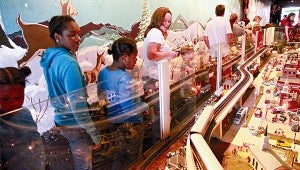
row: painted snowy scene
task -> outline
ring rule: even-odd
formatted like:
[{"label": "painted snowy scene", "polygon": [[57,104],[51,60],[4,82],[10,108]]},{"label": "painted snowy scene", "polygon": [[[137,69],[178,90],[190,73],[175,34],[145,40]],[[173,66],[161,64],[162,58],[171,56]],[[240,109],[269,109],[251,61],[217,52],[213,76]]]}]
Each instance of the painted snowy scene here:
[{"label": "painted snowy scene", "polygon": [[[41,67],[39,67],[40,55],[45,48],[50,47],[50,42],[43,42],[43,48],[38,48],[31,42],[38,42],[49,35],[41,35],[38,37],[27,36],[27,32],[34,31],[38,32],[47,28],[47,22],[36,23],[26,23],[19,14],[17,19],[22,31],[11,34],[6,37],[13,49],[1,44],[0,52],[1,56],[6,56],[0,58],[0,67],[12,66],[16,67],[25,65],[31,68],[32,73],[28,79],[26,87],[26,97],[24,105],[30,109],[33,117],[38,123],[38,129],[40,133],[45,132],[54,126],[53,119],[53,109],[49,101],[48,96],[46,83],[42,71]],[[142,86],[147,82],[143,77],[146,77],[148,72],[143,63],[143,33],[150,21],[150,11],[148,1],[145,1],[143,8],[141,21],[132,25],[131,30],[128,31],[120,27],[109,24],[96,24],[92,22],[85,25],[81,26],[81,44],[80,48],[77,52],[77,59],[84,75],[87,80],[89,89],[88,90],[89,96],[88,100],[90,104],[96,100],[97,96],[95,80],[91,81],[89,75],[95,69],[99,70],[112,63],[112,56],[107,54],[107,50],[115,39],[124,36],[136,39],[138,47],[138,60],[136,66],[131,72],[133,79],[140,84],[138,89],[140,94],[145,93]],[[207,49],[202,39],[204,29],[202,24],[198,22],[189,22],[180,15],[174,18],[167,39],[170,43],[173,49],[179,50],[181,46],[188,45],[193,46],[195,51],[192,64],[194,72],[201,69],[208,61],[208,56]],[[181,71],[182,58],[180,56],[170,61],[170,84],[176,82],[183,78]],[[158,89],[157,84],[152,89],[148,89],[147,94],[155,93]],[[24,40],[20,42],[21,35],[23,35]],[[78,15],[75,11],[74,15]],[[0,25],[5,28],[3,24]],[[17,46],[15,42],[19,44]],[[27,48],[22,48],[22,46]]]},{"label": "painted snowy scene", "polygon": [[[24,106],[34,105],[34,107],[29,107],[33,116],[36,120],[39,126],[39,132],[44,132],[53,126],[53,109],[50,104],[48,100],[48,96],[46,83],[43,75],[42,70],[39,66],[40,56],[34,56],[30,61],[26,63],[26,66],[30,67],[33,73],[29,76],[25,91],[26,93],[26,98]],[[100,63],[101,69],[108,65],[112,64],[112,56],[107,54],[107,50],[112,42],[112,40],[106,40],[105,44],[101,46],[95,46],[81,47],[77,53],[77,57],[78,61],[83,73],[93,69],[96,65],[97,61],[97,54],[102,54],[104,59],[104,63]],[[12,66],[17,67],[17,61],[26,53],[26,49],[24,49],[16,45],[10,40],[10,42],[15,49],[12,49],[2,45],[0,49],[0,54],[6,56],[5,58],[1,58],[1,67]],[[143,67],[143,60],[141,56],[143,42],[138,42],[139,55],[136,66],[131,72],[132,76],[138,81],[142,81],[141,77],[147,73],[147,69]],[[182,63],[182,59],[183,58],[179,57],[172,60],[170,66],[173,77],[170,81],[175,82],[182,78],[182,75],[180,71],[180,63]],[[197,45],[202,55],[194,58],[193,64],[200,67],[200,57],[203,60],[207,60],[208,56],[205,56],[205,52],[204,43],[200,41]],[[88,41],[96,41],[105,42],[101,37],[96,37],[94,35],[87,38],[85,38],[82,44],[88,43]],[[175,32],[170,35],[174,35],[174,37],[170,37],[170,39],[176,37],[176,36],[181,37],[183,32]],[[180,43],[184,42],[184,39],[180,42],[177,38],[176,40]],[[96,90],[93,94],[97,96]],[[96,96],[94,96],[88,96],[92,98]],[[195,69],[201,69],[196,67],[195,67]]]}]

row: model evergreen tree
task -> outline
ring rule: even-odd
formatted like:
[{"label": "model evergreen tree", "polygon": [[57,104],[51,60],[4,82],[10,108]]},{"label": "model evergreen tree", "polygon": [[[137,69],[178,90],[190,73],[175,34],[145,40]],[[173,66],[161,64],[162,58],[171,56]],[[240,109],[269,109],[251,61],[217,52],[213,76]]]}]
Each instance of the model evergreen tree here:
[{"label": "model evergreen tree", "polygon": [[142,18],[140,22],[139,28],[140,30],[137,37],[137,41],[142,41],[144,39],[144,35],[145,31],[148,26],[150,22],[150,13],[149,2],[148,0],[144,0],[144,5],[142,11]]},{"label": "model evergreen tree", "polygon": [[8,38],[5,32],[3,20],[2,22],[2,18],[1,11],[0,12],[0,49],[2,45],[6,45],[5,46],[10,48],[12,49],[14,48],[10,43]]},{"label": "model evergreen tree", "polygon": [[2,20],[2,15],[0,10],[0,25],[4,31],[5,33],[5,29],[4,24]]}]

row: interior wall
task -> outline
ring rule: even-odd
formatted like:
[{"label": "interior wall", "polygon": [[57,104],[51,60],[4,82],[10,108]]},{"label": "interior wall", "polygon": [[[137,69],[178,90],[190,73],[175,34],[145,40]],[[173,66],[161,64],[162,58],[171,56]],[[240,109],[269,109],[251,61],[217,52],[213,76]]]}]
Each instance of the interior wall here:
[{"label": "interior wall", "polygon": [[[125,0],[121,1],[117,0],[98,0],[94,1],[68,0],[24,0],[16,1],[4,0],[0,2],[0,13],[2,17],[2,22],[7,34],[12,34],[20,29],[16,23],[16,19],[19,14],[21,14],[24,21],[31,23],[37,23],[49,20],[52,16],[61,14],[63,10],[61,6],[61,2],[67,4],[70,11],[75,14],[74,17],[79,24],[80,25],[84,25],[90,22],[99,23],[109,23],[113,25],[117,25],[125,29],[129,29],[133,23],[138,22],[141,18],[144,3],[149,2],[149,10],[151,14],[157,8],[161,6],[169,7],[173,13],[173,19],[180,15],[182,15],[185,19],[203,22],[206,22],[209,18],[214,16],[214,9],[217,4],[224,4],[226,8],[225,18],[234,12],[239,12],[240,6],[239,7],[240,2],[235,0],[215,0],[211,1],[201,0],[191,0],[187,1],[181,0],[166,0],[162,1],[152,0],[145,0],[141,1],[131,0]],[[131,8],[133,4],[135,8]]]},{"label": "interior wall", "polygon": [[168,6],[174,14],[175,17],[180,14],[188,20],[197,19],[199,9],[198,0],[191,0],[187,1],[177,0],[166,0],[162,1],[152,0],[121,0],[123,1],[115,0],[92,0],[94,1],[70,0],[24,0],[16,1],[4,0],[0,2],[0,10],[3,16],[2,18],[8,34],[11,34],[19,29],[15,22],[18,15],[21,13],[24,20],[29,23],[37,23],[49,20],[52,16],[61,14],[62,12],[61,2],[68,3],[68,11],[77,12],[78,15],[74,16],[79,25],[84,25],[90,22],[99,23],[108,23],[119,26],[125,29],[130,29],[132,24],[138,22],[141,17],[144,3],[149,2],[149,9],[151,13],[159,6]]},{"label": "interior wall", "polygon": [[[211,1],[201,0],[191,0],[187,1],[181,0],[166,0],[162,1],[152,0],[145,0],[141,1],[131,0],[97,0],[93,1],[69,0],[22,0],[18,1],[2,0],[0,3],[0,25],[2,29],[19,51],[11,51],[7,52],[8,49],[0,48],[0,52],[6,50],[4,53],[11,54],[9,62],[0,57],[0,67],[9,66],[16,66],[16,60],[19,66],[21,62],[26,62],[35,55],[38,49],[44,49],[53,44],[47,32],[47,25],[51,17],[55,15],[66,14],[72,15],[81,28],[82,36],[84,39],[81,45],[81,49],[91,46],[104,46],[110,43],[119,36],[126,36],[135,39],[139,33],[140,21],[145,19],[143,13],[148,13],[148,18],[150,18],[155,9],[161,6],[166,6],[172,11],[173,17],[173,22],[179,22],[184,21],[190,25],[195,22],[199,23],[204,27],[209,18],[214,17],[214,9],[217,4],[224,4],[226,7],[225,17],[228,19],[231,13],[240,13],[240,2],[235,0],[215,0]],[[20,62],[21,58],[24,61]]]},{"label": "interior wall", "polygon": [[263,25],[267,25],[265,24],[269,23],[270,17],[271,2],[267,1],[249,0],[249,11],[247,15],[247,17],[251,20],[257,15],[261,16],[262,18],[261,24]]}]

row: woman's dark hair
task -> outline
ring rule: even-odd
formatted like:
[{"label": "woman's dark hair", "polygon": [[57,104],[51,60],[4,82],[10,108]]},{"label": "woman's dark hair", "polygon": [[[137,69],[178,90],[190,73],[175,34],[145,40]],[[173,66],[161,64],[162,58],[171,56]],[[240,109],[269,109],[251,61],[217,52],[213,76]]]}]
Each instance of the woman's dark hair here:
[{"label": "woman's dark hair", "polygon": [[215,12],[216,16],[223,16],[225,12],[225,6],[220,4],[221,5],[217,5],[215,9]]},{"label": "woman's dark hair", "polygon": [[10,67],[0,68],[0,85],[14,84],[18,84],[24,86],[25,88],[26,78],[26,77],[30,75],[31,74],[31,70],[30,68],[25,66],[20,68]]},{"label": "woman's dark hair", "polygon": [[75,22],[75,21],[71,16],[67,15],[61,15],[59,16],[53,16],[50,21],[49,24],[50,37],[55,41],[54,34],[55,33],[60,34],[58,35],[62,35],[62,32],[67,29],[67,23],[69,22],[73,22],[71,21]]},{"label": "woman's dark hair", "polygon": [[120,38],[116,40],[115,40],[112,45],[111,49],[108,50],[108,54],[112,55],[113,56],[113,60],[116,61],[121,57],[119,56],[125,55],[123,54],[129,55],[133,53],[137,53],[137,47],[135,41],[131,39],[127,38]]},{"label": "woman's dark hair", "polygon": [[165,15],[168,13],[172,14],[169,8],[164,7],[160,7],[156,9],[151,18],[150,24],[149,25],[146,29],[145,31],[144,38],[146,37],[149,31],[153,28],[161,29],[160,28],[160,27],[162,24],[164,20]]},{"label": "woman's dark hair", "polygon": [[289,13],[287,17],[287,21],[292,22],[294,21],[290,19],[292,18],[290,17],[295,16],[295,13]]},{"label": "woman's dark hair", "polygon": [[238,17],[239,16],[235,13],[234,13],[230,15],[230,19],[229,19],[231,27],[232,30],[233,28],[233,24],[237,21]]}]

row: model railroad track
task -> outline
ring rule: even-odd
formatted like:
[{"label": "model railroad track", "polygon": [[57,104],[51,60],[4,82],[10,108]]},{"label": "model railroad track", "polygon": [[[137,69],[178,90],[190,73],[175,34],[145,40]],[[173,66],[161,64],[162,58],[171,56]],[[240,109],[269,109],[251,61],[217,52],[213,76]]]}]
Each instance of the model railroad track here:
[{"label": "model railroad track", "polygon": [[266,48],[262,48],[261,50],[248,58],[239,68],[240,73],[243,78],[235,88],[228,94],[224,100],[216,106],[215,107],[213,114],[212,122],[210,124],[208,128],[208,130],[205,134],[205,139],[206,139],[208,143],[210,139],[213,131],[215,127],[217,124],[216,120],[222,113],[225,107],[227,107],[230,102],[234,99],[241,90],[249,81],[253,75],[247,70],[247,66],[250,64],[252,64],[254,60],[264,52],[265,52]]},{"label": "model railroad track", "polygon": [[[166,139],[153,146],[147,151],[144,154],[144,159],[140,160],[135,164],[142,169],[146,168],[151,162],[151,161],[159,156],[165,149],[169,147],[171,143],[173,143],[177,140],[183,135],[193,126],[194,122],[194,117],[189,117],[182,121],[183,123],[180,124],[173,129],[172,130],[172,135]],[[158,99],[158,92],[156,92],[146,97],[145,99],[147,103],[152,103],[156,101],[157,103]],[[206,73],[209,70],[202,70],[195,73],[184,78],[184,80],[185,81],[191,78],[192,77],[201,75]],[[199,163],[201,160],[201,156],[197,155],[199,156],[195,156],[193,162],[199,162],[197,167],[201,167],[202,164],[203,166],[203,163]],[[171,85],[171,89],[177,86],[180,86],[180,82],[182,82],[183,80],[181,80]],[[247,56],[245,58],[248,56],[252,55],[254,50],[252,48],[246,51]],[[234,60],[234,61],[239,59],[242,56],[238,56],[232,60]],[[223,64],[223,66],[230,63],[229,60],[228,62]],[[206,151],[206,156],[208,157],[207,153]],[[200,160],[199,160],[195,158],[200,158]],[[212,121],[210,120],[210,122],[214,122]],[[192,144],[193,148],[194,144]]]},{"label": "model railroad track", "polygon": [[251,80],[252,83],[253,75],[247,70],[248,66],[254,62],[256,58],[263,54],[267,50],[264,48],[258,52],[252,55],[252,51],[248,51],[247,54],[249,56],[243,64],[238,67],[239,73],[242,79],[222,98],[219,101],[215,106],[211,106],[204,109],[197,121],[193,126],[190,132],[190,141],[187,145],[187,164],[193,165],[192,169],[193,168],[200,169],[223,169],[221,165],[208,145],[213,132],[216,127],[220,124],[220,120],[224,117],[225,112],[228,112],[229,107],[234,104],[231,102],[236,102],[238,97],[239,98],[242,96],[241,92],[245,90],[245,86],[249,86]]},{"label": "model railroad track", "polygon": [[[175,90],[181,87],[180,85],[183,82],[195,77],[203,76],[204,74],[208,74],[209,70],[209,68],[206,69],[202,70],[200,70],[196,71],[196,72],[189,75],[172,83],[170,86],[171,91],[175,89]],[[149,96],[144,96],[145,98],[145,102],[149,103],[153,103],[158,102],[159,98],[159,93],[158,91],[151,94],[147,95]],[[241,58],[241,55],[239,55],[229,61],[223,63],[223,67],[225,67],[234,63]],[[255,48],[251,48],[246,51],[247,56],[245,58],[253,53],[254,49]]]}]

